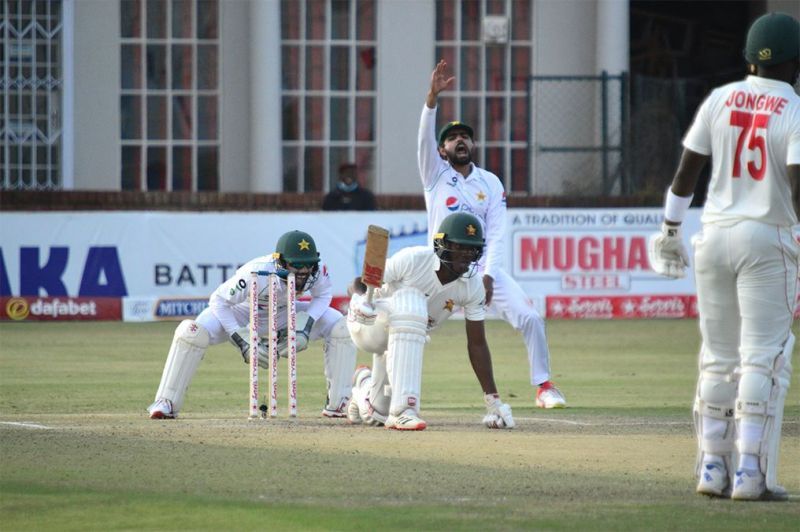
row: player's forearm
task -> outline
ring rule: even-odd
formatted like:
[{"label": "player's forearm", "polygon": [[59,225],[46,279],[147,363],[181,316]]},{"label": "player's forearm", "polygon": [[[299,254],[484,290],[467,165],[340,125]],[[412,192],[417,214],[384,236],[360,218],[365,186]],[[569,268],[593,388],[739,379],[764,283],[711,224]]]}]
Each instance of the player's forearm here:
[{"label": "player's forearm", "polygon": [[496,385],[493,376],[493,370],[491,361],[491,357],[488,345],[485,344],[477,346],[468,346],[468,350],[470,359],[470,363],[484,393],[489,394],[497,393]]},{"label": "player's forearm", "polygon": [[674,177],[671,187],[672,192],[678,196],[687,197],[693,194],[701,172],[709,159],[708,156],[700,154],[688,149],[684,149],[679,165]]},{"label": "player's forearm", "polygon": [[438,95],[431,91],[429,91],[426,98],[426,106],[431,109],[435,109],[437,106],[438,99]]}]

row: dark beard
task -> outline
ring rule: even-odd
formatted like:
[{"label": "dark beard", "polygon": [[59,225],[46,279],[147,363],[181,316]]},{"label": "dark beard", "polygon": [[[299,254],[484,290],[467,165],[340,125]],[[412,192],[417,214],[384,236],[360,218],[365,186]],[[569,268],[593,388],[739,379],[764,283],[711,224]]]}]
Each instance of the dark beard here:
[{"label": "dark beard", "polygon": [[455,150],[447,151],[446,153],[448,161],[452,164],[461,166],[469,164],[472,162],[471,153],[468,149],[465,154],[457,154]]}]

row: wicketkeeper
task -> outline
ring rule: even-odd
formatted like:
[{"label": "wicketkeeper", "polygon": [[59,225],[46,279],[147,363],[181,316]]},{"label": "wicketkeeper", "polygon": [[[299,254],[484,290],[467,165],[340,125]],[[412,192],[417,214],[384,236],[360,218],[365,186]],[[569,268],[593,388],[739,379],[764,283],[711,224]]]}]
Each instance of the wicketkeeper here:
[{"label": "wicketkeeper", "polygon": [[[306,350],[309,341],[324,339],[324,368],[327,384],[327,403],[322,411],[322,416],[338,418],[345,417],[352,384],[351,378],[356,362],[356,349],[349,336],[345,317],[330,306],[332,295],[331,284],[326,265],[321,264],[314,240],[308,233],[295,230],[281,236],[272,255],[253,259],[237,270],[234,275],[217,288],[210,298],[209,305],[195,320],[185,320],[177,327],[154,402],[148,409],[152,419],[175,418],[181,409],[188,386],[208,347],[229,340],[248,364],[252,351],[248,341],[250,272],[256,271],[277,274],[281,280],[278,291],[279,354],[286,357],[287,345],[285,330],[287,321],[286,278],[291,271],[295,274],[297,297],[309,292],[311,301],[297,301],[297,351]],[[265,316],[269,307],[268,275],[259,275],[259,311],[263,316],[259,321],[262,340],[256,348],[259,367],[268,368],[269,358],[267,343],[269,323]],[[243,376],[241,389],[245,390],[245,380]]]},{"label": "wicketkeeper", "polygon": [[428,424],[420,418],[422,367],[423,353],[428,333],[439,326],[459,307],[464,309],[469,359],[482,388],[487,412],[482,423],[491,428],[511,428],[515,425],[510,406],[501,401],[494,381],[490,351],[484,334],[485,292],[481,278],[476,273],[476,265],[483,252],[485,242],[480,221],[469,213],[455,213],[444,219],[434,239],[434,250],[426,246],[405,248],[387,260],[382,287],[375,291],[375,300],[372,304],[363,293],[365,287],[356,278],[347,321],[352,339],[360,349],[373,353],[373,367],[358,367],[353,376],[352,399],[347,411],[348,419],[353,423],[382,424],[394,430],[424,430]]}]

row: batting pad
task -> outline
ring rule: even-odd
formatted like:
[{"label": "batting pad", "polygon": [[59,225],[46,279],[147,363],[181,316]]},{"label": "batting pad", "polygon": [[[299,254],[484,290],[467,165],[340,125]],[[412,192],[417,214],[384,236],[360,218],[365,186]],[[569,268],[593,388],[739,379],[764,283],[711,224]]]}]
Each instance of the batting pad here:
[{"label": "batting pad", "polygon": [[173,413],[177,414],[181,409],[186,391],[209,344],[209,335],[203,326],[192,320],[185,320],[180,323],[175,332],[155,400],[164,399],[170,400],[173,406]]},{"label": "batting pad", "polygon": [[391,392],[390,414],[399,415],[409,408],[419,413],[420,401],[422,363],[428,315],[425,295],[416,289],[406,288],[396,292],[392,299],[392,312],[389,318],[388,370]]},{"label": "batting pad", "polygon": [[328,409],[344,411],[350,398],[352,387],[352,377],[356,364],[356,348],[352,341],[348,330],[346,317],[342,317],[333,327],[324,345],[324,368],[328,390]]}]

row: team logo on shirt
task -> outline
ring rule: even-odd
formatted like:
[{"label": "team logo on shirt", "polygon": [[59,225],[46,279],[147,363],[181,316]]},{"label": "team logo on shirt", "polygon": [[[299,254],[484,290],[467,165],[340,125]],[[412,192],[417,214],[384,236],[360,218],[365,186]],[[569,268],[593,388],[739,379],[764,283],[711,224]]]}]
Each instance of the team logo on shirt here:
[{"label": "team logo on shirt", "polygon": [[486,195],[483,191],[479,191],[476,196],[478,200],[479,201],[483,201],[486,199]]},{"label": "team logo on shirt", "polygon": [[446,206],[449,211],[453,212],[458,211],[460,206],[457,198],[453,196],[451,196],[446,199]]},{"label": "team logo on shirt", "polygon": [[454,302],[452,299],[448,299],[445,303],[443,309],[452,312],[454,307]]}]

